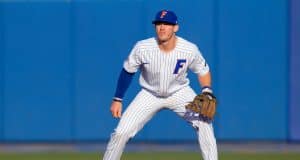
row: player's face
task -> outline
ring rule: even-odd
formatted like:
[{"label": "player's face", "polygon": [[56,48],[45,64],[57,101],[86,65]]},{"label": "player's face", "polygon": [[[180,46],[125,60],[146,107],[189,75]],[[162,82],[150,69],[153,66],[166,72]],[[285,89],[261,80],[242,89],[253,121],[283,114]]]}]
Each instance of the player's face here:
[{"label": "player's face", "polygon": [[172,38],[173,38],[178,29],[178,25],[174,25],[165,23],[159,23],[155,24],[155,26],[157,37],[160,42],[166,42]]}]

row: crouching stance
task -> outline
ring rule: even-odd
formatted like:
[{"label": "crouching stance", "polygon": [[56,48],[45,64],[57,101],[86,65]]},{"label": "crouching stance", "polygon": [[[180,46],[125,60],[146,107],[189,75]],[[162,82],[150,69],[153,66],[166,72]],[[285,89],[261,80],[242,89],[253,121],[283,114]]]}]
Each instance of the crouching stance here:
[{"label": "crouching stance", "polygon": [[[218,156],[216,142],[213,129],[212,122],[215,111],[216,99],[211,88],[211,76],[208,65],[200,51],[196,45],[180,37],[175,34],[179,28],[176,16],[174,12],[167,10],[163,10],[158,12],[153,22],[156,33],[155,37],[139,41],[135,45],[126,60],[124,61],[123,68],[120,74],[115,94],[111,106],[112,117],[120,118],[119,124],[112,134],[104,155],[103,160],[119,160],[129,139],[135,136],[152,117],[158,112],[164,109],[171,110],[191,124],[197,132],[200,149],[204,160],[217,160]],[[140,80],[141,89],[134,99],[122,114],[122,100],[126,91],[130,84],[133,76],[140,69]],[[189,69],[198,76],[199,83],[202,87],[202,91],[198,96],[190,86],[187,75]]]}]

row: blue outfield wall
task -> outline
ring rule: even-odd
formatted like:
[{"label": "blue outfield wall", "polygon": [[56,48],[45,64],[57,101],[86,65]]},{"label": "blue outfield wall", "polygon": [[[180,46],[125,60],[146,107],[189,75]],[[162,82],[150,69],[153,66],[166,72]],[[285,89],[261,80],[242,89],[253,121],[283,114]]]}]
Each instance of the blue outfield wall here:
[{"label": "blue outfield wall", "polygon": [[290,18],[291,22],[290,31],[290,54],[291,52],[290,59],[290,95],[291,95],[289,100],[290,102],[290,134],[289,136],[291,140],[300,140],[300,115],[299,117],[300,109],[300,101],[299,97],[300,93],[300,76],[299,72],[300,64],[300,20],[300,1],[296,0],[292,0],[290,4],[291,9],[290,12],[291,16]]},{"label": "blue outfield wall", "polygon": [[4,3],[2,7],[3,19],[1,20],[4,25],[5,52],[4,83],[4,107],[3,139],[8,141],[31,140],[63,140],[71,138],[72,110],[70,103],[71,99],[70,88],[71,75],[70,46],[70,13],[70,6],[63,3],[23,3]]},{"label": "blue outfield wall", "polygon": [[0,140],[3,140],[4,124],[3,126],[4,120],[4,83],[4,72],[5,60],[4,62],[5,57],[4,46],[5,46],[4,33],[4,25],[2,20],[3,18],[3,11],[1,2],[0,5]]},{"label": "blue outfield wall", "polygon": [[234,0],[229,3],[226,1],[220,1],[219,8],[219,27],[218,46],[219,50],[218,55],[218,65],[219,67],[218,80],[220,107],[219,111],[221,116],[220,125],[221,129],[219,136],[226,139],[281,139],[285,139],[287,135],[287,117],[288,105],[287,100],[288,88],[287,84],[288,76],[288,48],[287,44],[288,38],[288,12],[286,11],[288,3],[280,0],[272,1],[256,1],[250,0],[244,1]]},{"label": "blue outfield wall", "polygon": [[[95,1],[13,2],[0,2],[0,50],[1,54],[0,79],[0,141],[78,141],[93,140],[106,141],[119,121],[112,118],[109,107],[119,73],[122,67],[122,63],[137,40],[148,38],[154,35],[153,27],[151,22],[156,12],[161,9],[166,8],[176,11],[179,17],[180,28],[179,35],[197,44],[210,65],[213,77],[213,87],[219,101],[218,113],[214,122],[216,135],[219,140],[292,140],[300,135],[297,131],[292,137],[290,133],[289,115],[290,114],[288,94],[292,94],[289,89],[289,57],[290,52],[289,37],[289,3],[284,0],[247,0],[243,1],[209,0],[201,1],[193,0],[188,3],[178,1],[162,2],[157,0],[153,1]],[[135,136],[135,140],[196,140],[195,132],[187,123],[170,111],[161,111]],[[140,88],[138,84],[137,74],[125,97],[124,108],[128,105]],[[195,75],[189,74],[192,86],[198,93],[200,89]]]}]

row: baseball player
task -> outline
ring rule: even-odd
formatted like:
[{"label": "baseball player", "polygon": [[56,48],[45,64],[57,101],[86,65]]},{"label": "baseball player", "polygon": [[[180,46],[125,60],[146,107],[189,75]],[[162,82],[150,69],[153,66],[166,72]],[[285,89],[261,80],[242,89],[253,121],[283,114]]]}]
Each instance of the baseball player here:
[{"label": "baseball player", "polygon": [[[197,75],[205,97],[214,98],[211,86],[211,76],[208,65],[196,45],[180,37],[175,34],[179,28],[176,14],[169,10],[162,10],[157,13],[153,22],[156,33],[156,37],[143,40],[137,42],[131,51],[127,59],[124,61],[123,68],[120,74],[115,94],[110,109],[113,117],[120,118],[118,125],[112,134],[103,158],[105,160],[118,160],[120,159],[126,144],[130,138],[134,137],[153,116],[162,109],[167,109],[171,110],[191,124],[197,132],[200,149],[204,160],[217,160],[218,158],[216,142],[211,121],[207,121],[207,117],[199,116],[199,113],[194,112],[186,107],[197,95],[189,85],[189,80],[187,77],[187,71],[190,70]],[[122,115],[122,99],[132,80],[133,76],[140,69],[140,77],[139,81],[141,89]]]}]

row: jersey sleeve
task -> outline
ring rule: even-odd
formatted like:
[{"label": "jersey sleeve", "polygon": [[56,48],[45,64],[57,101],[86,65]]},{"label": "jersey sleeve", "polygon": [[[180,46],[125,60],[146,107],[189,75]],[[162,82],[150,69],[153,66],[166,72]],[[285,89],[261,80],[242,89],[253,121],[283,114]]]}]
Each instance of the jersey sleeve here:
[{"label": "jersey sleeve", "polygon": [[125,61],[124,60],[123,67],[126,71],[130,73],[134,73],[137,72],[141,64],[141,60],[140,59],[138,45],[136,44],[131,51],[129,55]]},{"label": "jersey sleeve", "polygon": [[202,75],[204,75],[209,72],[209,67],[206,61],[202,55],[200,51],[196,46],[194,49],[194,53],[193,58],[190,65],[189,64],[189,69],[193,72],[201,76]]}]

